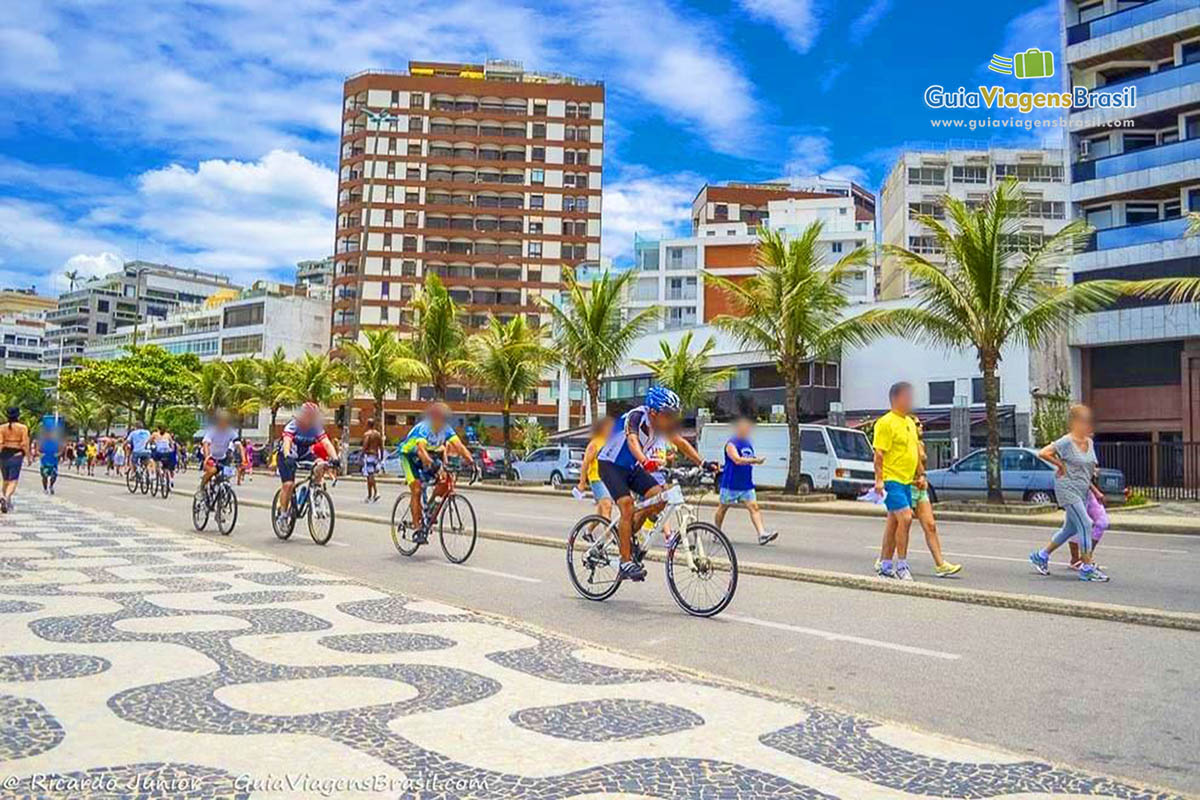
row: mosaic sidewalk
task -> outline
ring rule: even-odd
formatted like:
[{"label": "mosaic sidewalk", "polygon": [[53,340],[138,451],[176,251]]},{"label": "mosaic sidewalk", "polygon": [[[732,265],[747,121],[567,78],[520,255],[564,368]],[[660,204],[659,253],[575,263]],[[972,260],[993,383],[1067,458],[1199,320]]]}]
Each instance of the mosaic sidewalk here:
[{"label": "mosaic sidewalk", "polygon": [[411,797],[416,798],[860,798],[1097,795],[1119,798],[1167,798],[1165,794],[810,705],[739,689],[453,607],[384,592],[334,575],[300,568],[254,553],[26,494],[17,514],[0,517],[0,797],[171,798]]}]

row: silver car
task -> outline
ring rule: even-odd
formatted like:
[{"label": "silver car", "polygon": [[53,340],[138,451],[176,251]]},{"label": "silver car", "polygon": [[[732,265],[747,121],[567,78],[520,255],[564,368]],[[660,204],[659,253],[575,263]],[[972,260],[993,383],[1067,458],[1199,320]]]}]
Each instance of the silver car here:
[{"label": "silver car", "polygon": [[584,451],[566,446],[549,446],[535,450],[523,459],[513,462],[512,466],[519,480],[523,482],[548,483],[555,488],[578,482]]}]

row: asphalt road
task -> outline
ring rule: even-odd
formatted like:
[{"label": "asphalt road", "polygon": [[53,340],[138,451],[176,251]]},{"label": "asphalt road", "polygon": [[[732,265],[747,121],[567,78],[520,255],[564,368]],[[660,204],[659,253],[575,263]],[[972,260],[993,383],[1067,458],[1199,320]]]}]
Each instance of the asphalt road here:
[{"label": "asphalt road", "polygon": [[[652,564],[646,584],[627,586],[603,605],[578,599],[567,581],[561,550],[482,539],[467,566],[448,565],[435,545],[407,559],[394,552],[384,526],[342,518],[330,547],[315,546],[301,530],[286,543],[272,536],[265,509],[245,507],[234,534],[224,541],[431,599],[515,617],[561,633],[754,685],[826,702],[859,713],[1191,793],[1200,792],[1200,634],[1008,610],[745,576],[730,609],[715,620],[690,619],[670,601],[659,564]],[[763,549],[750,544],[744,519],[733,528],[743,557],[834,569],[869,569],[877,522],[839,517],[778,514],[770,518],[785,531],[783,545]],[[1113,550],[1108,564],[1115,577],[1108,586],[1083,585],[1062,575],[1036,584],[1086,599],[1135,581],[1130,571],[1145,563],[1177,564],[1200,551],[1185,537],[1119,535],[1120,544],[1139,550]],[[474,493],[481,526],[553,534],[581,512],[584,505],[565,499]],[[136,516],[182,532],[191,530],[186,490],[165,501],[148,498],[131,499],[123,487],[62,479],[59,495],[111,513]],[[946,527],[947,550],[1019,558],[1042,531],[958,523]],[[969,584],[1026,591],[1030,581],[1020,563],[964,556]],[[391,509],[354,502],[363,486],[344,482],[335,490],[338,509],[385,515]],[[269,499],[275,483],[262,477],[238,490],[244,498]],[[1176,597],[1159,585],[1162,607],[1192,609],[1195,597]],[[916,556],[920,578],[928,580],[928,557]],[[1101,599],[1134,603],[1127,596],[1102,595]],[[193,485],[194,472],[181,477],[180,486]],[[1195,595],[1191,585],[1176,591]]]}]

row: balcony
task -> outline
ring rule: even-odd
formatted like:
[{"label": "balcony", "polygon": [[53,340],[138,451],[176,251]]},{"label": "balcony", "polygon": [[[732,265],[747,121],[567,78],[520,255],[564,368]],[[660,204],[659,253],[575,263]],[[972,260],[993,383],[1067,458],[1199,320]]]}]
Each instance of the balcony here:
[{"label": "balcony", "polygon": [[1188,221],[1186,217],[1140,223],[1098,230],[1094,232],[1084,250],[1090,252],[1120,248],[1183,238],[1188,226]]},{"label": "balcony", "polygon": [[1074,183],[1113,177],[1141,170],[1171,165],[1200,158],[1200,138],[1193,138],[1092,160],[1078,162],[1072,165],[1072,179]]},{"label": "balcony", "polygon": [[[1136,88],[1139,110],[1145,106],[1148,96],[1172,89],[1177,89],[1186,85],[1200,82],[1200,62],[1165,68],[1134,79],[1117,82],[1093,89],[1093,93],[1101,93],[1118,92],[1132,85]],[[1093,109],[1080,109],[1072,109],[1072,113],[1082,113]],[[1128,113],[1125,109],[1110,110]],[[1156,4],[1167,0],[1155,0]],[[1111,109],[1098,109],[1108,111]]]},{"label": "balcony", "polygon": [[1067,45],[1074,45],[1138,25],[1196,8],[1195,0],[1150,0],[1142,5],[1120,11],[1067,27]]}]

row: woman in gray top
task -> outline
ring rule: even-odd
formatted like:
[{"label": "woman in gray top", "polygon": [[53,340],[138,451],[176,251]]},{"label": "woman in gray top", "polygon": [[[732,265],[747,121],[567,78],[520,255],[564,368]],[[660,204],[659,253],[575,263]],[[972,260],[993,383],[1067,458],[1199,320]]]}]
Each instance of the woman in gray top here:
[{"label": "woman in gray top", "polygon": [[1030,554],[1030,561],[1040,574],[1049,574],[1049,554],[1073,537],[1078,537],[1082,564],[1079,571],[1079,579],[1087,581],[1107,581],[1108,577],[1093,564],[1092,520],[1087,512],[1086,501],[1098,464],[1092,439],[1093,419],[1090,409],[1083,405],[1073,405],[1068,412],[1068,433],[1045,447],[1038,455],[1056,466],[1055,489],[1056,501],[1065,511],[1064,524],[1045,547]]}]

